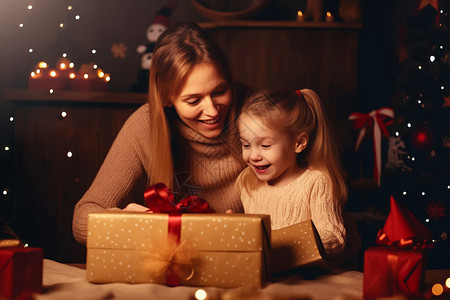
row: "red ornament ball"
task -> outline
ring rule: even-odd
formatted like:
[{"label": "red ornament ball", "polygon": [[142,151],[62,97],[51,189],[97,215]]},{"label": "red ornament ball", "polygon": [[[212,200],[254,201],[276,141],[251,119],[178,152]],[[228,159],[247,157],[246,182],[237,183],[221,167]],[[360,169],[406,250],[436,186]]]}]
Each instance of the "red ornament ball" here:
[{"label": "red ornament ball", "polygon": [[426,127],[420,127],[415,130],[412,134],[412,142],[413,146],[416,150],[423,151],[431,149],[434,145],[434,135],[431,129],[430,129]]}]

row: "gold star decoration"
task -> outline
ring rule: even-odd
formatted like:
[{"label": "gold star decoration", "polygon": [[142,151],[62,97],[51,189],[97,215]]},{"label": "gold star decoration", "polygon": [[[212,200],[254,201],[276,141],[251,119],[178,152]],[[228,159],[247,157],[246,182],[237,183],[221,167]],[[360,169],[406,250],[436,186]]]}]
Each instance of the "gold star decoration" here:
[{"label": "gold star decoration", "polygon": [[128,49],[128,47],[123,43],[113,43],[111,50],[112,54],[113,54],[114,58],[119,58],[123,59],[126,57],[126,53]]}]

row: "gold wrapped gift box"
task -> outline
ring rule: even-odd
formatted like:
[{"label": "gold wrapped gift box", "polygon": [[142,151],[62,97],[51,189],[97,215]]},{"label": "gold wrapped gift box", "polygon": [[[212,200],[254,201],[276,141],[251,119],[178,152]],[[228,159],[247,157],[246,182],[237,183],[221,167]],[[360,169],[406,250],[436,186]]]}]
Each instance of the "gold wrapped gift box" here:
[{"label": "gold wrapped gift box", "polygon": [[307,220],[287,227],[272,231],[272,270],[275,274],[296,268],[304,268],[309,267],[327,270],[329,268],[325,252],[319,235],[312,220]]},{"label": "gold wrapped gift box", "polygon": [[168,232],[169,215],[156,213],[105,212],[89,214],[87,248],[87,279],[92,282],[101,283],[117,282],[136,283],[154,283],[167,284],[166,273],[168,265],[178,264],[181,271],[177,273],[181,285],[195,286],[238,287],[242,286],[260,288],[270,279],[270,217],[266,215],[236,214],[185,214],[181,215],[180,243],[171,242]]}]

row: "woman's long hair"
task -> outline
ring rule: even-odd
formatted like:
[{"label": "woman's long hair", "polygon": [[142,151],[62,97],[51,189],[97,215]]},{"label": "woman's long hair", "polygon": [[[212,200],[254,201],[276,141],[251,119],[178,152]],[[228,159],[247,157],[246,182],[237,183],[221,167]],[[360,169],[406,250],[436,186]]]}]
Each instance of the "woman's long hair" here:
[{"label": "woman's long hair", "polygon": [[174,151],[180,150],[174,145],[176,131],[173,127],[173,120],[177,115],[173,107],[169,108],[164,107],[164,103],[170,103],[174,97],[178,96],[193,68],[200,63],[208,63],[215,67],[217,71],[229,84],[232,92],[232,102],[229,108],[227,126],[234,126],[236,115],[236,99],[228,61],[222,50],[206,32],[195,23],[181,22],[169,28],[161,34],[156,44],[150,70],[149,83],[149,96],[148,100],[150,119],[150,139],[151,151],[149,171],[150,169],[148,184],[150,185],[161,182],[167,185],[170,189],[174,190]]},{"label": "woman's long hair", "polygon": [[[322,103],[318,95],[313,91],[309,89],[304,89],[299,91],[287,90],[267,90],[257,93],[248,99],[244,104],[242,108],[242,113],[250,114],[261,118],[266,125],[275,129],[285,131],[294,138],[302,133],[308,133],[308,145],[302,152],[297,155],[297,164],[301,167],[305,168],[309,167],[324,172],[329,178],[333,186],[333,193],[336,199],[344,202],[347,198],[347,190],[337,151],[330,131],[330,127],[326,118]],[[261,184],[252,170],[247,167],[239,176],[237,182],[238,186],[245,188],[250,192]]]}]

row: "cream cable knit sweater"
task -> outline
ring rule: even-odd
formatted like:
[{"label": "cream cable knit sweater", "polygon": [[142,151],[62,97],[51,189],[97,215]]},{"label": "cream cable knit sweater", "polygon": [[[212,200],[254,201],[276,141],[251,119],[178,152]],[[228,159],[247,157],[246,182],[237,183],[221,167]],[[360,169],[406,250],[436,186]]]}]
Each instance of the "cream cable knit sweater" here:
[{"label": "cream cable knit sweater", "polygon": [[[118,207],[123,208],[131,201],[126,199],[135,189],[141,187],[138,183],[146,180],[149,157],[153,154],[149,142],[150,127],[149,116],[149,105],[145,104],[132,114],[119,132],[91,186],[75,207],[73,218],[73,233],[76,240],[81,243],[86,244],[87,228],[87,219],[88,213],[104,211],[109,208]],[[243,162],[232,155],[229,146],[221,139],[207,139],[180,122],[178,126],[181,138],[186,140],[187,144],[191,148],[187,163],[191,170],[190,187],[190,192],[205,199],[216,212],[224,212],[228,209],[232,209],[237,212],[243,211],[238,192],[235,187],[235,179],[245,166]],[[138,193],[143,195],[143,190]]]},{"label": "cream cable knit sweater", "polygon": [[295,224],[308,219],[312,219],[317,229],[323,243],[325,249],[328,255],[332,256],[340,254],[344,250],[346,232],[344,227],[340,204],[333,197],[331,189],[331,183],[325,175],[321,171],[308,169],[294,181],[287,185],[279,187],[270,186],[266,183],[261,187],[256,190],[252,191],[250,196],[244,188],[241,192],[241,199],[246,213],[265,214],[269,214],[271,218],[272,231],[278,229]]}]

